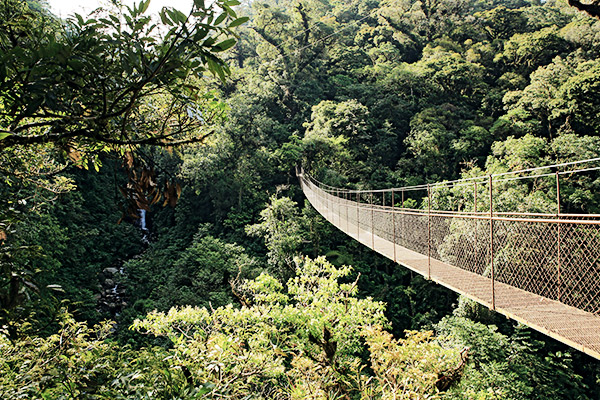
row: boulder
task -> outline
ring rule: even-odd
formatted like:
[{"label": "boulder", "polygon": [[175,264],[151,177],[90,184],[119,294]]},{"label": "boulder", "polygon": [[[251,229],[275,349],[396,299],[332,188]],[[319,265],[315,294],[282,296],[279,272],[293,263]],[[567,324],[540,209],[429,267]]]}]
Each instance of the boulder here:
[{"label": "boulder", "polygon": [[114,275],[118,273],[120,271],[116,268],[112,267],[108,267],[103,270],[103,273],[108,274]]}]

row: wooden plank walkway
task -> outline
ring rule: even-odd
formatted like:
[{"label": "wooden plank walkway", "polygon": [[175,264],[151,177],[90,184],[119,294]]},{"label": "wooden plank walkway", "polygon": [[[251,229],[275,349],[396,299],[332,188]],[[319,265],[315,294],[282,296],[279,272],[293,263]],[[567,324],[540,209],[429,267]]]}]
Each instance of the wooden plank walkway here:
[{"label": "wooden plank walkway", "polygon": [[[503,283],[495,281],[495,311],[524,324],[576,349],[595,358],[600,360],[600,317],[593,314]],[[437,283],[492,309],[492,279],[456,267],[393,243],[365,229],[358,227],[344,216],[327,207],[327,202],[318,201],[318,195],[315,191],[303,184],[304,193],[315,209],[331,223],[346,234],[368,247],[407,268]]]}]

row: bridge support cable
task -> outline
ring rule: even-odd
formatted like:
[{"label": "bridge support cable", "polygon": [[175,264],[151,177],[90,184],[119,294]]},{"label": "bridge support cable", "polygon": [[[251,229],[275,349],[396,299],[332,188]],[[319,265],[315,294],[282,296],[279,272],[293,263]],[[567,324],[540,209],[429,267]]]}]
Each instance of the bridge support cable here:
[{"label": "bridge support cable", "polygon": [[[563,214],[560,209],[560,189],[559,175],[566,175],[564,171],[550,172],[533,170],[536,178],[556,179],[556,213],[527,213],[503,212],[500,201],[506,182],[518,180],[508,174],[451,182],[456,187],[464,185],[472,200],[469,210],[439,210],[438,184],[381,190],[350,190],[323,185],[299,169],[298,174],[303,191],[313,207],[331,223],[351,237],[377,252],[431,280],[600,360],[600,214]],[[416,200],[422,200],[422,208],[405,208],[407,194],[411,204]],[[485,196],[478,205],[478,191],[487,189],[489,205],[485,207]],[[402,201],[399,207],[395,204],[395,192],[400,192]],[[385,197],[388,191],[392,201],[387,204]]]}]

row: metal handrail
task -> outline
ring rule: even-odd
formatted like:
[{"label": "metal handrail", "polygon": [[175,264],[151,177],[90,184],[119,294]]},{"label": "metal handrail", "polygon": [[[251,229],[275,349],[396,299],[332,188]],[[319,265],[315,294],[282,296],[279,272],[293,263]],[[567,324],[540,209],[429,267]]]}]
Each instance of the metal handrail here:
[{"label": "metal handrail", "polygon": [[[412,191],[427,190],[429,186],[432,189],[471,185],[475,181],[480,181],[485,183],[491,177],[494,182],[508,182],[516,180],[531,179],[554,176],[557,174],[562,175],[587,172],[600,170],[600,165],[593,167],[559,171],[560,168],[569,166],[593,163],[600,163],[600,158],[589,159],[576,161],[518,170],[467,178],[463,178],[454,180],[437,182],[426,184],[399,187],[380,189],[349,189],[332,186],[319,181],[310,175],[307,176],[321,188],[326,188],[335,190],[340,192],[355,193],[383,193],[393,191]],[[521,176],[502,179],[493,179],[500,177],[544,170],[557,170],[549,173]]]},{"label": "metal handrail", "polygon": [[[562,213],[560,205],[560,175],[599,170],[600,165],[578,169],[495,180],[493,175],[454,181],[457,185],[467,182],[475,188],[474,204],[477,208],[477,191],[485,184],[489,199],[484,210],[469,211],[461,210],[432,210],[432,191],[436,188],[435,184],[427,185],[427,207],[420,209],[396,207],[394,193],[401,193],[404,204],[404,193],[412,187],[370,190],[348,190],[323,184],[301,170],[297,171],[304,190],[311,202],[318,202],[320,209],[330,213],[334,223],[349,234],[358,238],[365,234],[369,235],[365,243],[377,251],[380,237],[394,244],[394,251],[391,257],[396,260],[396,245],[421,253],[427,257],[429,277],[432,260],[442,261],[481,275],[486,273],[491,281],[491,307],[495,308],[495,282],[502,282],[595,314],[600,314],[600,214]],[[498,183],[527,178],[533,178],[554,176],[556,180],[556,213],[522,212],[494,211],[494,189]],[[600,158],[529,169],[515,172],[528,173],[600,161]],[[373,194],[391,193],[392,203],[386,205],[386,196],[378,196],[381,204],[373,204]],[[495,177],[507,177],[509,173],[495,174]]]}]

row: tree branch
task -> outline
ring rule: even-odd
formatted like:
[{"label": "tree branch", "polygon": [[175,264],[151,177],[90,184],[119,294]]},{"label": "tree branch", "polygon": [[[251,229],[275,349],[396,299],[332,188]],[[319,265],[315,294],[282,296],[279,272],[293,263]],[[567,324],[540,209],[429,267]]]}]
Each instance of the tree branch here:
[{"label": "tree branch", "polygon": [[600,1],[594,0],[590,3],[583,3],[577,0],[568,0],[569,5],[587,13],[591,16],[600,19]]},{"label": "tree branch", "polygon": [[277,43],[274,38],[267,34],[265,30],[256,27],[252,27],[253,30],[263,39],[270,44],[275,47],[277,51],[280,55],[286,64],[287,64],[287,57],[280,44],[277,44]]},{"label": "tree branch", "polygon": [[197,143],[202,141],[214,133],[214,129],[203,135],[191,138],[178,140],[166,140],[179,132],[172,133],[167,135],[155,136],[143,139],[135,140],[121,140],[99,135],[97,137],[100,141],[108,144],[121,145],[152,145],[162,147],[183,145],[184,144]]},{"label": "tree branch", "polygon": [[0,133],[8,133],[9,135],[0,141],[0,149],[4,149],[16,145],[27,145],[48,143],[52,143],[78,136],[86,136],[88,131],[84,129],[79,129],[67,132],[42,135],[35,135],[23,136],[11,131],[0,129]]}]

